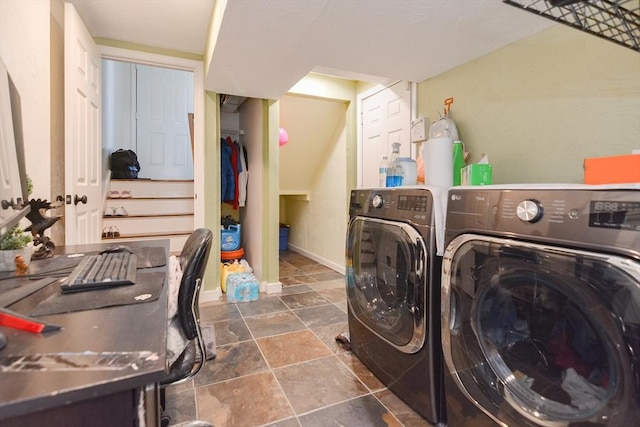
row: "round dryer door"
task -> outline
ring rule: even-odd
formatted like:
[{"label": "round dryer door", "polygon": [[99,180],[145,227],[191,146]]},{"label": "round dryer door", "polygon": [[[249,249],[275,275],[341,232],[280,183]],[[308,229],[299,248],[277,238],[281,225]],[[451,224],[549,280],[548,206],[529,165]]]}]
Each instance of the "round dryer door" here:
[{"label": "round dryer door", "polygon": [[549,426],[584,425],[626,426],[636,424],[640,418],[639,392],[640,352],[640,262],[619,257],[478,236],[466,235],[453,240],[447,249],[443,266],[443,348],[447,365],[458,387],[485,412],[496,420],[507,424]]},{"label": "round dryer door", "polygon": [[424,343],[426,332],[425,312],[426,298],[426,250],[423,237],[410,225],[399,222],[357,217],[349,224],[347,247],[347,293],[349,309],[355,318],[370,330],[401,351],[407,353],[417,352]]}]

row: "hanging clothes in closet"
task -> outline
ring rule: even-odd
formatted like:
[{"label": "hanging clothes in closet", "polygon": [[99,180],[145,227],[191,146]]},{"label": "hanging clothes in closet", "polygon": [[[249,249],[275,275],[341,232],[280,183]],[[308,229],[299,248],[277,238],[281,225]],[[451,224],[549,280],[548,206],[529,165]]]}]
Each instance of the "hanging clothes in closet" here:
[{"label": "hanging clothes in closet", "polygon": [[242,144],[228,136],[221,139],[221,194],[222,202],[232,205],[234,209],[245,206],[246,198],[246,190],[248,178],[248,160],[246,151]]},{"label": "hanging clothes in closet", "polygon": [[233,154],[233,147],[227,143],[226,138],[221,138],[221,201],[224,202],[228,200],[233,200],[235,192],[235,180],[232,160]]},{"label": "hanging clothes in closet", "polygon": [[248,156],[245,148],[238,139],[236,142],[238,146],[239,152],[240,164],[241,168],[238,174],[238,207],[244,207],[246,203],[247,189],[249,172],[248,169]]}]

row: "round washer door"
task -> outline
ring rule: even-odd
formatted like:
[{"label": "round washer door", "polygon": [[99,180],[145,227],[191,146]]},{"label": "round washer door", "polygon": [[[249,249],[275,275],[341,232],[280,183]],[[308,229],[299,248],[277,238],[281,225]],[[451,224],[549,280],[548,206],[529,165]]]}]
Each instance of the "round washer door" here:
[{"label": "round washer door", "polygon": [[424,239],[416,229],[406,223],[361,217],[356,217],[350,222],[347,240],[347,299],[350,311],[354,317],[371,331],[399,350],[405,353],[415,353],[423,346],[426,334],[425,310],[426,304],[427,259]]},{"label": "round washer door", "polygon": [[444,254],[442,295],[443,313],[443,350],[447,366],[459,388],[489,416],[501,423],[547,426],[583,425],[627,426],[635,424],[640,417],[639,392],[640,352],[640,263],[625,258],[472,235],[463,235],[453,240]]}]

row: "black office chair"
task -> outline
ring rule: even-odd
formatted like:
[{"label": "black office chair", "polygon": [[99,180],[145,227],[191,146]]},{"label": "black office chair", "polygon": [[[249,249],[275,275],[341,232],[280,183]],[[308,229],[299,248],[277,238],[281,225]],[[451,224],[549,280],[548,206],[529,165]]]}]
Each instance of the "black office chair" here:
[{"label": "black office chair", "polygon": [[[201,228],[194,231],[186,241],[179,257],[179,261],[183,274],[178,292],[177,311],[177,324],[188,341],[185,349],[171,365],[168,374],[160,383],[161,406],[164,413],[165,403],[165,386],[174,385],[187,381],[195,376],[200,371],[206,360],[206,349],[199,323],[199,296],[203,278],[213,241],[213,234],[209,229]],[[162,425],[168,425],[170,418],[162,413]],[[197,426],[203,426],[207,424],[198,422]]]}]

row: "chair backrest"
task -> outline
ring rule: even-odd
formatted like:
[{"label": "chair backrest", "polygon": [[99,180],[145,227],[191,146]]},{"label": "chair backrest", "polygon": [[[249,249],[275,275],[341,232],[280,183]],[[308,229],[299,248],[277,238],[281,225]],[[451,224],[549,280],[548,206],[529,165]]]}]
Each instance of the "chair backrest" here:
[{"label": "chair backrest", "polygon": [[185,243],[180,255],[179,260],[183,273],[178,295],[178,299],[177,314],[180,325],[187,339],[191,340],[198,336],[198,324],[199,310],[198,306],[200,289],[213,241],[213,234],[210,229],[203,228],[199,228],[192,233]]}]

